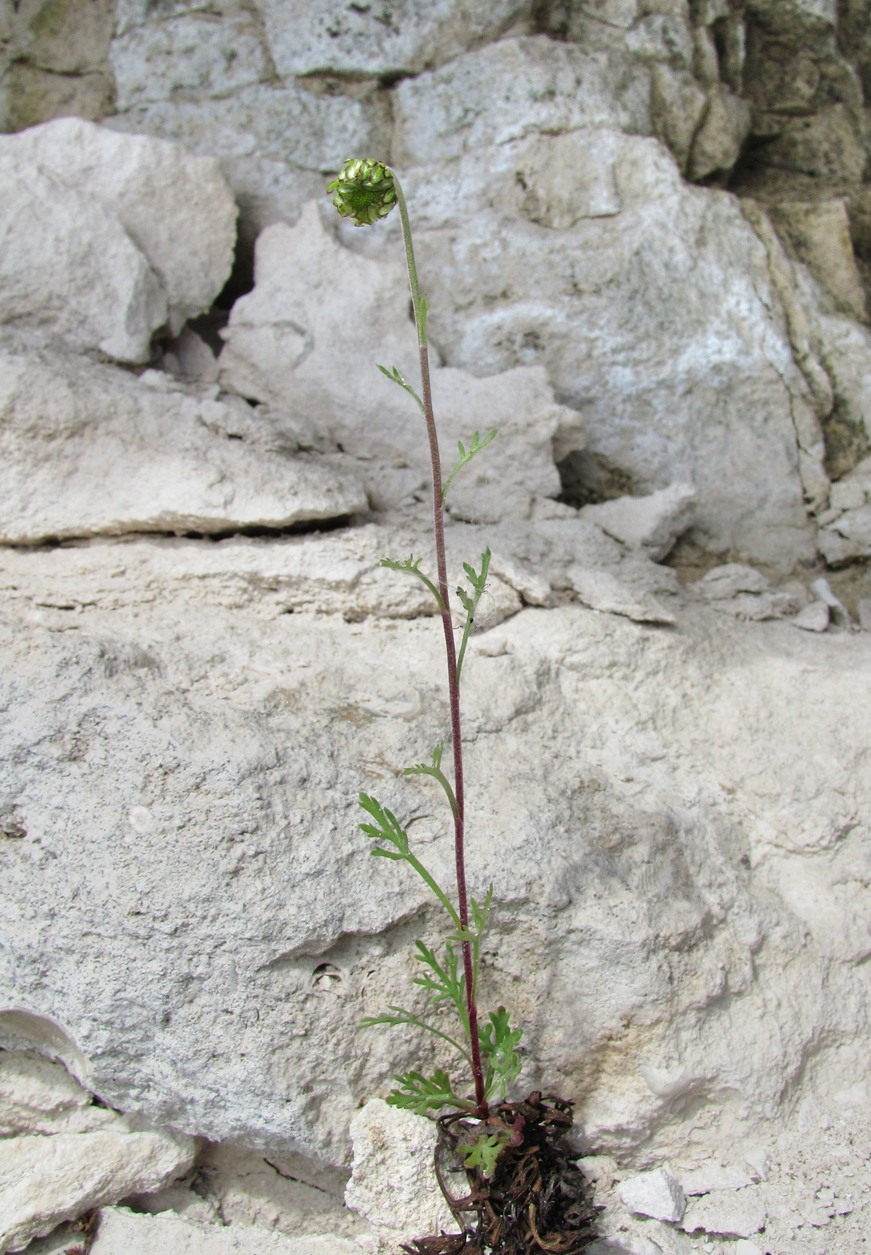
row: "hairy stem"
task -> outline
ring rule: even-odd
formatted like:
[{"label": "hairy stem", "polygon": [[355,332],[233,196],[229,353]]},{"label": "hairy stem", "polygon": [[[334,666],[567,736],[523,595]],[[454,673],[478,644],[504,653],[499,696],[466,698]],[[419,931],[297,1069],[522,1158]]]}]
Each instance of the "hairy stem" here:
[{"label": "hairy stem", "polygon": [[[431,459],[433,504],[433,526],[436,554],[437,576],[447,664],[456,807],[454,812],[455,860],[459,916],[462,929],[468,929],[469,911],[465,869],[464,816],[464,781],[458,667],[450,604],[444,534],[444,518],[441,464],[431,391],[426,328],[426,303],[421,295],[415,262],[410,224],[404,195],[396,174],[392,171],[402,226],[411,295],[418,336],[423,408]],[[461,944],[469,1028],[471,1058],[477,1115],[486,1119],[488,1108],[480,1049],[472,945],[465,939]]]}]

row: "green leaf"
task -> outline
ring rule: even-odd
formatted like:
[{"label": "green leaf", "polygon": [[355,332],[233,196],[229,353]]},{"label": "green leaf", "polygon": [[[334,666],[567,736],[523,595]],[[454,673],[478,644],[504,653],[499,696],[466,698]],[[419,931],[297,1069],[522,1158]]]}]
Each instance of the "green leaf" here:
[{"label": "green leaf", "polygon": [[470,1147],[462,1148],[466,1168],[470,1169],[479,1168],[486,1179],[492,1177],[496,1169],[498,1158],[501,1153],[509,1143],[510,1135],[506,1131],[488,1134],[481,1134]]},{"label": "green leaf", "polygon": [[441,785],[447,797],[453,816],[457,817],[459,809],[455,794],[451,785],[441,769],[441,763],[444,747],[443,742],[439,742],[434,749],[430,764],[418,763],[402,770],[404,775],[424,775],[432,777]]},{"label": "green leaf", "polygon": [[474,432],[468,451],[462,442],[458,441],[458,460],[445,481],[442,490],[442,501],[446,499],[449,488],[461,470],[466,465],[497,436],[497,429],[493,429],[481,440],[478,431]]},{"label": "green leaf", "polygon": [[508,1088],[520,1074],[522,1062],[515,1049],[522,1037],[522,1031],[510,1029],[508,1013],[504,1007],[499,1007],[495,1013],[490,1013],[489,1024],[479,1027],[479,1039],[482,1053],[487,1057],[487,1075],[485,1079],[488,1097],[492,1094],[498,1092],[501,1100],[505,1099]]},{"label": "green leaf", "polygon": [[398,1087],[391,1091],[387,1099],[388,1104],[424,1115],[448,1106],[468,1109],[470,1104],[457,1096],[452,1089],[448,1075],[443,1069],[437,1069],[430,1079],[417,1071],[411,1071],[393,1077]]},{"label": "green leaf", "polygon": [[396,383],[412,396],[419,408],[422,414],[425,412],[423,402],[415,390],[404,378],[400,373],[395,365],[389,371],[385,366],[376,363],[378,370],[382,372],[387,378]]},{"label": "green leaf", "polygon": [[372,854],[395,859],[407,859],[409,852],[408,835],[398,822],[395,816],[389,809],[381,807],[377,800],[365,793],[359,793],[359,805],[375,820],[374,824],[362,823],[358,826],[366,835],[375,840],[384,840],[396,847],[396,852],[377,847],[371,851]]},{"label": "green leaf", "polygon": [[466,649],[473,625],[479,601],[485,590],[491,557],[489,546],[481,555],[481,568],[479,573],[470,563],[463,563],[464,574],[472,589],[471,595],[458,585],[456,592],[466,613],[466,619],[461,643],[457,658],[457,678],[459,682]]},{"label": "green leaf", "polygon": [[381,566],[389,569],[411,574],[417,577],[427,588],[433,596],[441,614],[444,612],[444,603],[440,593],[433,581],[420,570],[420,559],[415,559],[412,553],[407,560],[399,561],[388,558],[383,558],[379,561]]}]

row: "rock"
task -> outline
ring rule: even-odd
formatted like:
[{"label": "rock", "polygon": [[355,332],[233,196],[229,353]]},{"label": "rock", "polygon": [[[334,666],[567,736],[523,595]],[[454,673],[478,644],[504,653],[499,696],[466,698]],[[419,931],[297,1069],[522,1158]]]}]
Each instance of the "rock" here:
[{"label": "rock", "polygon": [[660,1168],[626,1179],[616,1189],[622,1201],[632,1213],[672,1223],[679,1223],[683,1218],[686,1205],[686,1200],[680,1184],[666,1164]]},{"label": "rock", "polygon": [[6,480],[0,508],[0,535],[5,543],[32,544],[48,539],[147,531],[216,533],[255,527],[282,527],[340,517],[366,509],[366,496],[346,460],[303,453],[280,423],[245,406],[191,395],[157,372],[139,379],[112,367],[90,364],[73,358],[20,353],[0,360],[0,396],[5,418],[0,434]]},{"label": "rock", "polygon": [[[148,337],[165,317],[176,332],[186,319],[209,308],[229,275],[235,238],[236,207],[214,160],[192,157],[172,144],[142,136],[124,136],[79,119],[67,117],[13,136],[0,136],[0,158],[21,172],[21,195],[38,195],[48,210],[51,236],[41,244],[32,239],[33,218],[22,214],[30,229],[30,265],[49,267],[42,281],[42,305],[35,300],[40,287],[34,277],[27,316],[53,321],[63,338],[81,347],[95,347],[122,360],[143,361],[148,357]],[[127,306],[109,305],[105,295],[95,299],[94,288],[107,273],[109,290],[117,286]],[[98,329],[75,332],[76,303],[85,302]],[[120,325],[114,339],[99,320]],[[95,238],[90,252],[84,253],[91,232]],[[94,270],[93,255],[100,255],[102,265]],[[106,263],[114,258],[114,272]]]},{"label": "rock", "polygon": [[63,1066],[33,1052],[0,1051],[0,1137],[7,1138],[21,1134],[80,1133],[92,1131],[114,1121],[114,1113],[93,1105],[92,1095],[79,1084]]},{"label": "rock", "polygon": [[857,613],[860,627],[866,631],[871,631],[871,598],[860,598],[857,604]]},{"label": "rock", "polygon": [[[382,510],[421,490],[429,471],[429,457],[416,406],[403,389],[376,372],[374,362],[395,366],[418,388],[415,338],[407,320],[407,284],[401,265],[381,265],[342,249],[323,228],[315,206],[311,205],[294,228],[272,226],[258,240],[255,288],[234,306],[219,364],[222,386],[288,412],[301,412],[333,435],[345,451],[360,459],[371,501]],[[478,379],[467,372],[434,366],[432,388],[439,421],[445,478],[456,461],[457,441],[468,447],[476,430],[483,437],[496,427],[499,436],[460,475],[447,500],[454,515],[492,523],[508,513],[526,517],[535,497],[559,495],[561,485],[554,459],[556,449],[578,449],[584,442],[578,415],[556,403],[543,371],[520,368],[493,379]],[[355,293],[353,318],[339,325],[326,294],[339,283],[347,294]],[[363,381],[349,393],[348,379]],[[383,474],[384,464],[396,469],[393,476]]]},{"label": "rock", "polygon": [[692,525],[697,499],[694,487],[683,484],[676,484],[651,495],[639,498],[623,497],[582,508],[579,515],[595,523],[610,535],[633,548],[640,550],[654,561],[660,561],[668,554],[681,534]]},{"label": "rock", "polygon": [[456,1230],[456,1224],[435,1179],[432,1167],[435,1133],[433,1122],[389,1105],[380,1099],[371,1099],[353,1118],[350,1129],[354,1153],[352,1176],[345,1193],[347,1206],[365,1217],[375,1229],[378,1239],[377,1252],[389,1255],[405,1240]]},{"label": "rock", "polygon": [[204,9],[167,15],[160,11],[158,20],[140,13],[119,25],[118,33],[112,43],[110,58],[116,86],[117,109],[123,112],[133,107],[170,99],[177,94],[188,96],[231,96],[245,87],[268,79],[273,72],[259,22],[252,13],[230,7],[217,14]]},{"label": "rock", "polygon": [[622,615],[638,622],[649,622],[663,624],[672,624],[676,621],[675,616],[652,597],[633,592],[614,574],[573,565],[568,567],[566,577],[569,584],[583,603],[598,611]]},{"label": "rock", "polygon": [[709,88],[698,126],[693,135],[687,162],[687,174],[690,179],[700,181],[713,175],[722,176],[732,170],[740,155],[751,126],[751,109],[747,102],[727,89],[723,84],[718,83]]},{"label": "rock", "polygon": [[605,52],[589,53],[576,44],[556,43],[541,35],[506,38],[455,58],[446,65],[404,80],[393,93],[395,126],[393,160],[397,168],[445,161],[475,149],[491,149],[531,134],[570,132],[580,127],[621,127],[634,132],[650,131],[648,72],[639,66],[633,76],[625,75],[615,91],[615,59]]},{"label": "rock", "polygon": [[[255,83],[240,88],[229,97],[171,98],[135,105],[107,119],[106,124],[114,130],[149,134],[176,141],[187,149],[213,158],[258,158],[258,164],[269,160],[282,163],[284,178],[292,186],[300,178],[294,166],[306,171],[338,170],[349,153],[386,152],[390,135],[387,114],[375,87],[350,95],[318,94],[295,82],[287,84]],[[307,189],[312,184],[303,173]]]},{"label": "rock", "polygon": [[854,254],[846,205],[842,198],[818,202],[784,202],[772,208],[771,215],[774,222],[823,289],[832,299],[838,310],[863,321],[867,316],[866,296]]},{"label": "rock", "polygon": [[794,626],[807,631],[816,632],[823,632],[828,628],[830,621],[830,611],[828,606],[824,601],[815,600],[800,610],[792,620]]},{"label": "rock", "polygon": [[831,618],[841,626],[852,626],[851,616],[842,603],[833,592],[826,578],[820,577],[812,582],[812,589],[815,594],[829,609]]},{"label": "rock", "polygon": [[431,304],[429,325],[433,339],[451,364],[489,375],[519,364],[544,364],[559,396],[586,418],[587,446],[579,456],[566,458],[560,467],[567,495],[584,502],[622,494],[647,495],[676,482],[693,483],[700,498],[691,539],[710,552],[730,554],[785,570],[815,553],[814,532],[804,504],[805,483],[813,487],[814,498],[829,484],[822,468],[822,438],[811,392],[793,357],[787,314],[770,272],[768,253],[731,197],[687,188],[658,143],[595,128],[560,136],[558,151],[568,185],[578,181],[571,169],[584,168],[587,186],[613,180],[615,212],[606,217],[580,217],[568,230],[544,230],[512,212],[531,170],[543,165],[553,142],[545,135],[504,142],[501,161],[482,163],[472,151],[457,164],[418,170],[406,179],[415,222],[423,216],[416,252]]},{"label": "rock", "polygon": [[755,569],[739,563],[731,563],[711,569],[691,587],[693,594],[704,599],[717,609],[741,619],[758,620],[791,616],[798,612],[801,604],[797,596],[787,591],[771,589],[767,578]]},{"label": "rock", "polygon": [[707,1164],[695,1170],[682,1172],[680,1176],[680,1183],[686,1196],[701,1195],[723,1190],[739,1190],[751,1185],[752,1181],[744,1169],[736,1165]]},{"label": "rock", "polygon": [[[57,337],[73,348],[97,350],[120,361],[143,362],[148,359],[152,334],[168,320],[166,296],[150,267],[115,216],[93,200],[55,177],[27,164],[19,153],[9,152],[10,139],[0,136],[0,218],[5,245],[0,263],[0,321],[48,337]],[[95,274],[92,258],[99,253],[101,265]]]},{"label": "rock", "polygon": [[821,552],[829,565],[839,565],[856,559],[871,556],[871,457],[866,457],[853,469],[832,485],[829,509],[819,517],[821,524],[819,542]]},{"label": "rock", "polygon": [[691,1200],[688,1205],[680,1227],[689,1234],[701,1232],[722,1237],[747,1238],[765,1228],[766,1210],[760,1195],[759,1187],[751,1186],[734,1192],[719,1191]]},{"label": "rock", "polygon": [[90,1249],[91,1255],[123,1255],[135,1251],[137,1255],[234,1255],[361,1255],[364,1248],[355,1242],[327,1234],[290,1236],[257,1226],[235,1222],[226,1227],[215,1225],[207,1226],[199,1222],[179,1217],[169,1212],[151,1216],[136,1213],[122,1207],[107,1207],[102,1210],[98,1232]]},{"label": "rock", "polygon": [[21,1136],[0,1141],[0,1245],[4,1250],[21,1251],[32,1238],[45,1235],[63,1220],[75,1218],[92,1209],[113,1203],[136,1191],[154,1189],[185,1173],[194,1160],[194,1144],[191,1138],[162,1131],[135,1130],[118,1117],[113,1128],[77,1134],[55,1134],[51,1136]]},{"label": "rock", "polygon": [[411,0],[401,0],[387,16],[364,6],[355,8],[337,0],[313,6],[301,0],[259,0],[271,57],[278,71],[285,78],[323,72],[340,75],[409,75],[451,60],[464,53],[468,47],[498,39],[527,6],[518,0],[497,0],[481,9],[451,0],[437,0],[422,7]]}]

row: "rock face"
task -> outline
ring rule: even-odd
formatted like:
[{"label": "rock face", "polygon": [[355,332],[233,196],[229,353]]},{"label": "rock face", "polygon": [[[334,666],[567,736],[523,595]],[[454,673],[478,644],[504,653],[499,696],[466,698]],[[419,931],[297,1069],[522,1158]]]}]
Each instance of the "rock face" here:
[{"label": "rock face", "polygon": [[[323,193],[328,177],[351,152],[389,155],[400,169],[416,228],[445,471],[459,445],[499,433],[458,477],[446,500],[451,583],[490,546],[491,570],[463,674],[472,892],[494,883],[497,906],[482,962],[483,1001],[509,1007],[524,1030],[524,1084],[575,1099],[576,1136],[606,1205],[601,1251],[685,1253],[705,1243],[815,1255],[821,1228],[845,1252],[868,1230],[857,1186],[871,1147],[863,1079],[868,1050],[869,677],[871,345],[866,319],[871,237],[866,120],[871,74],[867,3],[558,4],[185,2],[30,0],[0,14],[0,635],[5,663],[0,674],[0,1246],[13,1250],[98,1206],[107,1215],[94,1252],[234,1250],[310,1255],[372,1248],[373,1233],[340,1210],[354,1113],[398,1071],[452,1060],[413,1032],[357,1034],[358,1019],[415,995],[412,941],[439,931],[423,885],[368,852],[354,798],[366,789],[403,818],[432,872],[452,884],[453,850],[436,793],[400,769],[428,757],[447,726],[438,622],[426,587],[382,566],[413,554],[430,571],[428,464],[418,408],[387,367],[417,388],[416,350],[396,215],[369,232],[338,221]],[[370,1162],[391,1121],[369,1107],[351,1199],[398,1242]]]}]

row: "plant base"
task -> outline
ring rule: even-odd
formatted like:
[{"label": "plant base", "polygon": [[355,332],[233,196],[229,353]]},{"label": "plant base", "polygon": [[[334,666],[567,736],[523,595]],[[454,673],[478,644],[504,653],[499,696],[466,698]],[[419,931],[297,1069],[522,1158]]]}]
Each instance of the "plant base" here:
[{"label": "plant base", "polygon": [[[408,1255],[578,1255],[597,1237],[590,1186],[575,1162],[576,1156],[564,1138],[572,1124],[571,1102],[535,1091],[522,1101],[495,1105],[484,1127],[486,1132],[504,1136],[507,1142],[489,1179],[478,1169],[466,1168],[461,1150],[481,1135],[482,1124],[459,1112],[438,1118],[439,1138],[435,1154],[435,1170],[441,1188],[461,1232],[421,1238],[401,1248]],[[454,1188],[461,1180],[468,1189],[461,1197]]]}]

